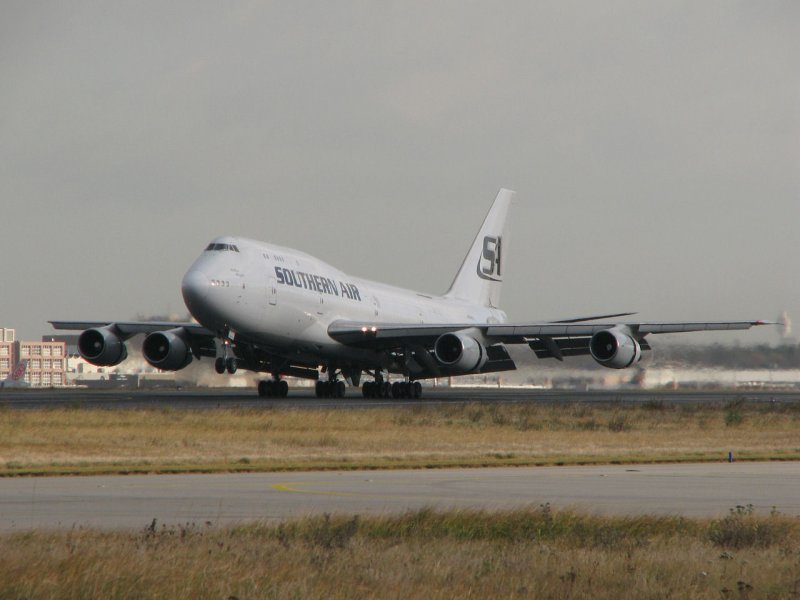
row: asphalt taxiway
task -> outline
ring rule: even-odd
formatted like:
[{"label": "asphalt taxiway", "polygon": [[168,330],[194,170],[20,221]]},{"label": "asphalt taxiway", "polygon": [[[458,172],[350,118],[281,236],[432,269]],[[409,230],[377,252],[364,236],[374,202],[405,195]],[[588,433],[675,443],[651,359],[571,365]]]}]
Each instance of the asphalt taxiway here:
[{"label": "asphalt taxiway", "polygon": [[155,519],[159,525],[219,525],[257,520],[277,521],[300,515],[328,513],[360,514],[393,513],[422,508],[506,509],[550,503],[554,508],[572,508],[599,514],[660,514],[694,516],[722,516],[735,506],[752,504],[758,514],[773,511],[800,516],[800,463],[792,462],[663,465],[368,471],[243,474],[0,478],[0,531],[83,526],[118,529],[145,528]]},{"label": "asphalt taxiway", "polygon": [[421,400],[365,399],[358,390],[349,389],[347,397],[340,399],[318,399],[309,388],[291,390],[288,398],[274,399],[259,398],[253,389],[135,389],[96,390],[92,389],[0,389],[0,408],[25,409],[69,407],[113,409],[118,408],[162,408],[203,410],[225,408],[323,408],[362,409],[380,407],[429,406],[468,402],[507,403],[557,403],[570,402],[637,403],[660,401],[672,403],[725,403],[734,400],[743,400],[755,402],[800,402],[800,391],[758,391],[746,390],[714,391],[698,390],[654,391],[635,389],[590,391],[525,388],[493,388],[438,387],[425,389]]}]

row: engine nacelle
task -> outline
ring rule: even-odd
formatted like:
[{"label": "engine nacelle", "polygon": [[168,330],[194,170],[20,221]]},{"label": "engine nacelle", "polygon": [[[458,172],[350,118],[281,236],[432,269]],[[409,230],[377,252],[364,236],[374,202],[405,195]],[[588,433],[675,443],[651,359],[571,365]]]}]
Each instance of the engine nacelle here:
[{"label": "engine nacelle", "polygon": [[142,353],[149,364],[160,370],[177,371],[189,365],[192,360],[192,353],[184,337],[184,331],[181,327],[165,331],[159,331],[148,334],[143,342]]},{"label": "engine nacelle", "polygon": [[443,334],[436,341],[434,347],[434,354],[438,362],[458,372],[466,373],[478,370],[484,365],[487,359],[486,351],[482,344],[470,336],[460,332]]},{"label": "engine nacelle", "polygon": [[641,359],[642,353],[640,344],[626,332],[618,329],[607,329],[595,333],[590,340],[590,354],[601,365],[608,368],[622,369],[630,366]]},{"label": "engine nacelle", "polygon": [[117,334],[112,326],[88,329],[80,334],[78,341],[78,349],[81,356],[88,362],[98,366],[114,366],[122,362],[127,356],[127,348],[122,338]]}]

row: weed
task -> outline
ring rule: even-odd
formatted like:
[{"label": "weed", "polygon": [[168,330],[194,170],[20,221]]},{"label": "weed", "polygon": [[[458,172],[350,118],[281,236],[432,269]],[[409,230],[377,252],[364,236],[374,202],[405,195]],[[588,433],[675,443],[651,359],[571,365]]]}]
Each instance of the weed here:
[{"label": "weed", "polygon": [[503,410],[501,406],[497,404],[493,404],[490,410],[492,423],[496,425],[503,426],[508,424],[510,420],[505,410]]},{"label": "weed", "polygon": [[572,404],[570,412],[571,416],[577,418],[582,418],[592,416],[594,411],[590,406],[584,403],[579,403]]},{"label": "weed", "polygon": [[728,409],[725,414],[725,425],[728,427],[735,427],[741,425],[743,421],[743,417],[741,413],[738,409]]},{"label": "weed", "polygon": [[617,413],[612,416],[609,420],[607,426],[609,431],[616,432],[621,432],[631,430],[632,426],[627,416],[623,414]]},{"label": "weed", "polygon": [[482,408],[478,407],[470,407],[467,412],[468,419],[472,423],[480,423],[482,420],[485,414]]},{"label": "weed", "polygon": [[413,420],[411,414],[408,412],[401,412],[393,417],[392,421],[394,425],[403,426],[413,425]]},{"label": "weed", "polygon": [[644,410],[657,411],[664,411],[666,407],[664,401],[660,399],[651,399],[641,404],[641,407]]},{"label": "weed", "polygon": [[308,529],[304,534],[305,541],[311,545],[315,546],[328,550],[339,548],[344,548],[357,533],[359,529],[360,521],[360,517],[356,515],[349,519],[344,519],[340,517],[333,520],[330,514],[326,513],[320,519],[312,518],[309,523]]},{"label": "weed", "polygon": [[730,510],[730,514],[722,519],[714,521],[710,524],[708,531],[708,537],[711,542],[719,547],[735,549],[758,547],[765,548],[784,542],[789,533],[789,523],[777,513],[772,513],[768,519],[757,519],[754,515],[754,509],[752,504],[744,506],[738,505]]},{"label": "weed", "polygon": [[594,419],[589,419],[584,421],[580,421],[577,425],[577,429],[584,431],[594,431],[600,429],[600,424]]}]

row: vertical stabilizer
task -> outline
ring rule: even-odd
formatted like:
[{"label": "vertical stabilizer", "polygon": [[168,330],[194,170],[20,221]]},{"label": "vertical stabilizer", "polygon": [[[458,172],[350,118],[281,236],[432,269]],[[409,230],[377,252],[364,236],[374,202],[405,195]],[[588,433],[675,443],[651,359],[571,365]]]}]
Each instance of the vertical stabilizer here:
[{"label": "vertical stabilizer", "polygon": [[516,192],[506,189],[500,189],[462,265],[445,297],[459,299],[489,307],[498,307],[504,271],[504,264],[507,254],[508,238],[506,219],[510,203]]},{"label": "vertical stabilizer", "polygon": [[5,379],[0,382],[0,387],[18,387],[26,385],[24,381],[24,376],[29,362],[26,359],[25,361],[21,361],[10,371]]}]

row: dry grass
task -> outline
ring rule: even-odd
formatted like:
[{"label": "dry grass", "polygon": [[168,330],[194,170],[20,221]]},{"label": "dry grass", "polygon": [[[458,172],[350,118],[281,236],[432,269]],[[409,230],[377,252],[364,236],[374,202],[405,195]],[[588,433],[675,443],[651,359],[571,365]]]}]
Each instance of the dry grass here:
[{"label": "dry grass", "polygon": [[0,474],[187,471],[262,470],[325,468],[366,468],[720,460],[733,450],[738,459],[800,459],[800,404],[731,404],[722,406],[676,405],[654,402],[642,405],[538,404],[495,405],[474,403],[436,407],[394,408],[362,410],[301,410],[279,409],[190,411],[184,410],[101,410],[67,409],[20,411],[0,409]]},{"label": "dry grass", "polygon": [[[497,513],[417,511],[393,517],[312,517],[278,525],[258,524],[219,529],[193,527],[161,528],[156,525],[139,532],[105,532],[85,530],[7,534],[0,537],[0,598],[453,598],[792,598],[800,594],[800,521],[783,516],[756,517],[741,509],[726,519],[714,521],[667,517],[605,518],[553,511],[546,507]],[[738,533],[762,530],[762,536],[734,535],[735,545],[714,537],[720,527]]]}]

